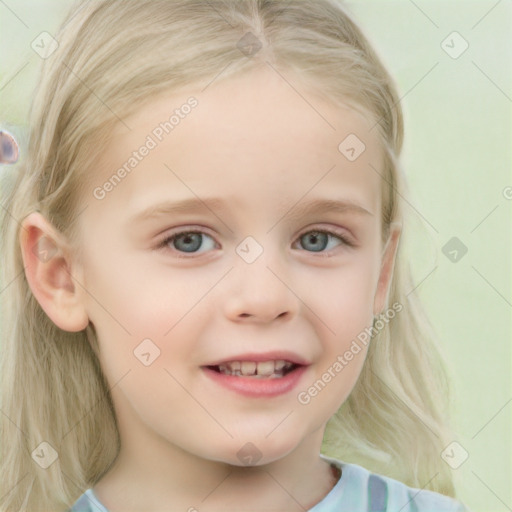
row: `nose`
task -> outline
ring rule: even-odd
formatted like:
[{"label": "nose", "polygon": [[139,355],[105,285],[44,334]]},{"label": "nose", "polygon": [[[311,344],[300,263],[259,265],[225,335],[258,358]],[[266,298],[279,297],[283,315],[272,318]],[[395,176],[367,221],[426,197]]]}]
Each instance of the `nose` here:
[{"label": "nose", "polygon": [[261,258],[250,265],[242,261],[238,262],[228,278],[230,284],[227,288],[224,300],[224,310],[226,317],[235,322],[270,323],[276,320],[283,321],[289,321],[297,314],[300,302],[287,281],[285,272],[273,262],[271,268],[268,260]]}]

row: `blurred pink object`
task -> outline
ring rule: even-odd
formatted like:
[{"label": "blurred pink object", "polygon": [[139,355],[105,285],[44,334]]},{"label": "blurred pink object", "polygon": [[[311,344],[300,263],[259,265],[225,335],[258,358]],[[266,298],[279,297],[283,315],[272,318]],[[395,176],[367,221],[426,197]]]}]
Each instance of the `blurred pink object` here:
[{"label": "blurred pink object", "polygon": [[19,150],[18,145],[16,141],[13,136],[9,133],[4,131],[0,131],[0,164],[11,164],[15,163],[18,159],[19,155]]}]

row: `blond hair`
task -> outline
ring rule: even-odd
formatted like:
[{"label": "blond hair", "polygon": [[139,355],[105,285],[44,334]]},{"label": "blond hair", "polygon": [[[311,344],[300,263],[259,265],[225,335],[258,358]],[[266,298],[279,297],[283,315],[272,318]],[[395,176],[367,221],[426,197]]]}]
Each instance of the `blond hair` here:
[{"label": "blond hair", "polygon": [[[94,0],[80,3],[67,18],[57,38],[60,47],[45,62],[32,106],[27,154],[21,163],[5,171],[2,233],[3,338],[1,348],[2,379],[0,429],[2,451],[0,506],[2,511],[66,510],[85,489],[94,485],[109,468],[119,451],[119,436],[110,393],[98,361],[96,333],[91,325],[79,333],[65,332],[52,323],[33,296],[26,279],[18,239],[21,219],[37,210],[70,240],[76,240],[74,220],[82,186],[92,175],[94,158],[102,153],[113,125],[156,95],[184,89],[194,84],[206,86],[214,77],[219,81],[269,63],[282,73],[293,72],[307,88],[331,102],[347,103],[370,114],[379,133],[384,151],[382,231],[385,240],[392,222],[402,222],[401,198],[405,184],[398,163],[403,137],[403,118],[395,85],[367,40],[336,0],[209,0]],[[447,384],[443,363],[414,294],[404,294],[414,287],[399,247],[388,303],[404,307],[372,340],[362,373],[351,395],[328,424],[322,449],[325,454],[363,465],[372,471],[385,474],[416,487],[423,487],[454,496],[452,476],[439,454],[450,439],[446,424]],[[45,470],[35,463],[31,454],[44,440],[58,452],[58,459]],[[253,56],[241,51],[239,41],[249,31],[263,45]]]}]

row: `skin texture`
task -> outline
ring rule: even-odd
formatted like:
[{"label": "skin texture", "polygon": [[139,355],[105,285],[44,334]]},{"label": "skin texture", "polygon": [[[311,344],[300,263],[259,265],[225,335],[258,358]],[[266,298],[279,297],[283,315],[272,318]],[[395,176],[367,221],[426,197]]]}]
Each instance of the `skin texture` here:
[{"label": "skin texture", "polygon": [[[93,487],[100,500],[113,512],[172,510],[305,510],[320,501],[335,484],[328,464],[318,457],[326,423],[348,396],[360,373],[366,353],[363,349],[307,406],[298,402],[297,394],[315,383],[385,306],[399,234],[397,227],[385,246],[381,240],[381,185],[378,173],[383,165],[378,137],[371,122],[348,108],[336,107],[312,95],[294,81],[303,98],[273,70],[262,70],[210,85],[203,93],[197,89],[158,97],[125,120],[131,131],[119,125],[82,199],[87,207],[80,216],[80,264],[65,241],[37,212],[24,219],[20,237],[29,284],[45,312],[62,330],[79,331],[91,321],[98,335],[100,362],[111,388],[123,445],[113,468]],[[200,366],[243,353],[259,353],[287,349],[311,363],[294,391],[272,398],[245,397],[211,382]],[[94,193],[144,142],[148,134],[193,94],[199,103],[103,200],[95,199]],[[136,222],[131,218],[141,210],[166,200],[219,197],[224,203]],[[207,234],[198,253],[180,253],[172,242],[157,249],[167,236],[188,230],[200,230]],[[354,202],[367,212],[325,210],[294,217],[297,208],[317,198]],[[302,234],[321,229],[337,229],[353,246],[331,236],[324,252],[313,252]],[[351,132],[364,142],[366,150],[352,163],[337,148]],[[38,261],[31,249],[42,235],[52,239],[60,250],[47,262]],[[253,263],[247,263],[235,250],[250,235],[264,251]],[[161,351],[149,367],[142,364],[133,351],[147,338]],[[245,466],[236,453],[250,441],[261,456],[254,466]]]}]

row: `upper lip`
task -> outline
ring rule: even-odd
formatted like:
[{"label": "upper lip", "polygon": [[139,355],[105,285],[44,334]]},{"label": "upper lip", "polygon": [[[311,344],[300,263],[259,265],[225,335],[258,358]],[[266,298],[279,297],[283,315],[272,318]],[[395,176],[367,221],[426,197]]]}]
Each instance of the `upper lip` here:
[{"label": "upper lip", "polygon": [[244,353],[222,358],[207,364],[206,366],[218,366],[218,365],[233,361],[247,361],[262,362],[276,360],[282,360],[291,362],[298,365],[309,365],[311,363],[301,356],[295,353],[288,351],[284,351],[273,351],[262,353]]}]

